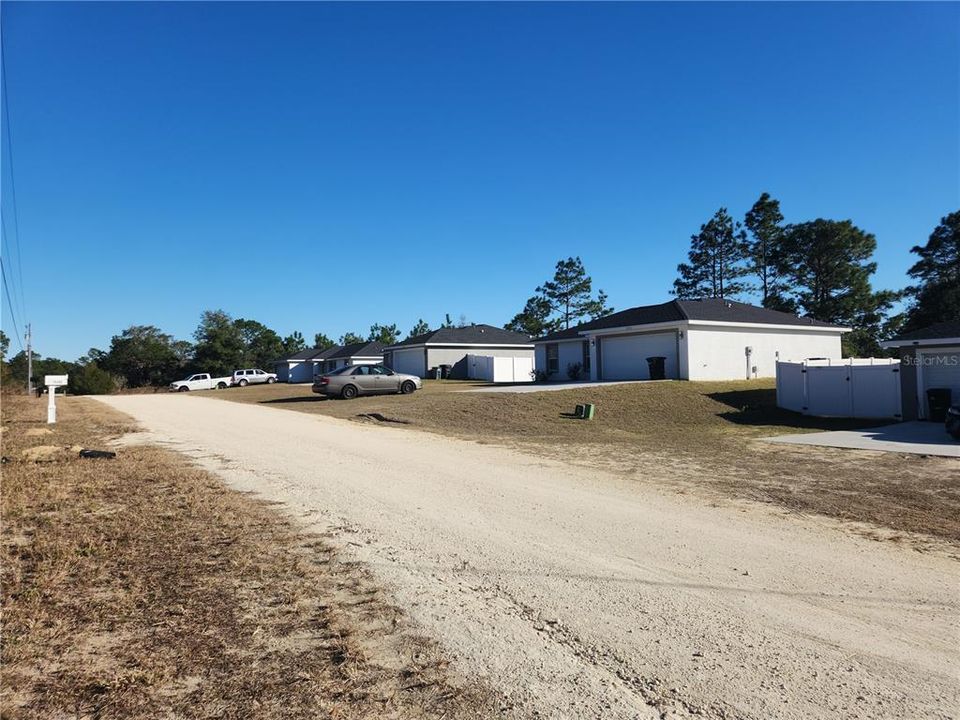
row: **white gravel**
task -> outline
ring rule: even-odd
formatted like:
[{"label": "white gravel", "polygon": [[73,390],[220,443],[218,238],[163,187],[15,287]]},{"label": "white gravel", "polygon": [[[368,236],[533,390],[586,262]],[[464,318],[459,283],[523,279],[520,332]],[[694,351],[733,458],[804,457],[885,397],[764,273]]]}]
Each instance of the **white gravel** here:
[{"label": "white gravel", "polygon": [[181,395],[139,396],[102,397],[104,402],[137,418],[151,432],[141,439],[169,443],[220,474],[230,485],[286,504],[290,513],[316,529],[335,531],[335,540],[352,556],[366,562],[421,628],[439,641],[465,677],[481,677],[508,696],[520,714],[561,718],[733,717],[754,718],[935,718],[960,716],[960,563],[948,557],[864,539],[832,523],[742,504],[714,508],[695,498],[665,495],[619,478],[492,447],[402,429],[368,426],[285,410]]}]

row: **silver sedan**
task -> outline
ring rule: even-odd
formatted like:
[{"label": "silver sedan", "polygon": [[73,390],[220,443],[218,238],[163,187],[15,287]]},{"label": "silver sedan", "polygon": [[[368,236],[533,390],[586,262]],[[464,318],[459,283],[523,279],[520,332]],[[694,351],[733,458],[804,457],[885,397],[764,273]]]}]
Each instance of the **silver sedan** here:
[{"label": "silver sedan", "polygon": [[315,378],[312,389],[316,393],[331,397],[339,397],[345,399],[351,399],[361,395],[411,393],[422,387],[422,380],[417,376],[398,373],[381,365],[358,365],[340,368]]}]

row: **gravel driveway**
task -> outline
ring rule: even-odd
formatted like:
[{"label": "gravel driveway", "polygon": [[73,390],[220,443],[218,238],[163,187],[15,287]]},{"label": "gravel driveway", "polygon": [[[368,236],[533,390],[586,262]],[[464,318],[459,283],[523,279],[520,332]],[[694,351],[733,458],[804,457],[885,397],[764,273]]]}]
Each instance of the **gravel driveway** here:
[{"label": "gravel driveway", "polygon": [[425,632],[438,640],[464,676],[481,678],[511,698],[519,714],[562,718],[733,717],[756,718],[935,718],[960,716],[957,669],[960,665],[960,566],[955,559],[864,539],[834,523],[747,505],[712,507],[693,497],[667,496],[616,477],[492,447],[402,429],[371,426],[271,408],[177,395],[99,398],[138,419],[149,432],[142,440],[168,442],[218,473],[233,486],[286,504],[288,511],[314,529],[334,531],[336,542],[372,569]]}]

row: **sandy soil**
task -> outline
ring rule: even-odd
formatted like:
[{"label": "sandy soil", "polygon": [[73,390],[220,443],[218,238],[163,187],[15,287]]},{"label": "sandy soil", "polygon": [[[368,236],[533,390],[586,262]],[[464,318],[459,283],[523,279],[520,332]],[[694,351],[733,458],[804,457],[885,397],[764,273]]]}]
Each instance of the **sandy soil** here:
[{"label": "sandy soil", "polygon": [[395,428],[385,428],[212,399],[161,395],[102,398],[105,402],[138,418],[149,431],[142,439],[164,442],[190,455],[237,487],[286,504],[290,512],[315,529],[334,531],[335,542],[368,565],[425,632],[437,639],[462,673],[485,678],[527,714],[552,717],[935,718],[960,716],[957,669],[960,665],[960,565],[950,557],[867,540],[830,521],[804,518],[745,503],[718,508],[694,497],[667,496],[612,475],[497,448]]}]

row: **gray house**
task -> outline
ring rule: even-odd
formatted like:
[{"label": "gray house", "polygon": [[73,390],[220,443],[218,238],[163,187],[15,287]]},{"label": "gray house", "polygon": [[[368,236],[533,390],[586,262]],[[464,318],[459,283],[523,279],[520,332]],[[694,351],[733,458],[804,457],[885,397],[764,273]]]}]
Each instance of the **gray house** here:
[{"label": "gray house", "polygon": [[302,383],[312,382],[315,375],[349,365],[370,364],[380,364],[383,360],[383,347],[381,343],[373,342],[362,342],[344,346],[337,345],[320,351],[315,348],[302,351],[274,363],[279,382]]},{"label": "gray house", "polygon": [[437,369],[446,365],[449,369],[449,378],[467,378],[467,355],[534,359],[534,345],[528,336],[488,325],[472,325],[464,327],[441,328],[419,336],[413,337],[384,348],[384,364],[398,372],[411,374],[423,378],[434,377]]},{"label": "gray house", "polygon": [[344,366],[381,364],[384,359],[384,346],[378,342],[369,342],[365,341],[344,346],[335,346],[323,352],[321,357],[315,358],[317,366],[313,374],[318,374],[331,371]]},{"label": "gray house", "polygon": [[274,368],[280,382],[297,383],[312,382],[313,376],[314,358],[323,351],[312,348],[299,352],[275,362]]},{"label": "gray house", "polygon": [[902,414],[904,420],[927,419],[929,412],[927,390],[942,388],[952,390],[952,403],[960,403],[960,321],[947,321],[912,332],[882,343],[882,347],[899,349],[901,361],[900,371]]}]

